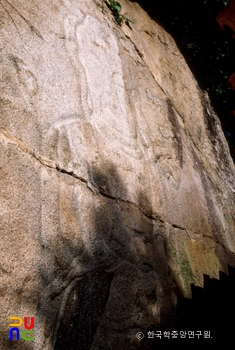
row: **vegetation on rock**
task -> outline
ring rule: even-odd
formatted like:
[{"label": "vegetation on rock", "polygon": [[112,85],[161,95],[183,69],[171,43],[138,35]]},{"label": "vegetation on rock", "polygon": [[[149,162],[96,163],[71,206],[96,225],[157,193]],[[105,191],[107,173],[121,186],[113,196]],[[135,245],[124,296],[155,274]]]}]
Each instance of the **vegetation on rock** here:
[{"label": "vegetation on rock", "polygon": [[[121,26],[123,23],[123,22],[127,25],[129,25],[130,22],[133,23],[126,15],[121,13],[122,9],[122,7],[120,3],[114,0],[104,0],[104,2],[108,8],[109,8],[112,13],[114,18],[117,23],[117,24]],[[105,12],[104,10],[104,6],[103,8],[103,12]]]}]

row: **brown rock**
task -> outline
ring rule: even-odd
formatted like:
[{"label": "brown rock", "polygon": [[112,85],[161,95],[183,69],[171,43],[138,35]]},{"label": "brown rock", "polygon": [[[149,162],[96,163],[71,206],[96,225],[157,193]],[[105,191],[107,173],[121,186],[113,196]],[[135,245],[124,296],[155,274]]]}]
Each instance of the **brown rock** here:
[{"label": "brown rock", "polygon": [[[180,297],[191,298],[191,285],[202,286],[205,273],[212,278],[219,278],[219,271],[227,272],[228,263],[234,266],[235,243],[234,216],[235,170],[219,121],[212,108],[207,94],[201,91],[172,38],[135,3],[122,0],[123,11],[134,23],[130,26],[118,26],[109,10],[92,0],[75,1],[71,0],[39,2],[19,0],[13,4],[4,0],[1,4],[1,34],[0,61],[1,65],[0,134],[1,217],[0,266],[1,350],[9,348],[47,350],[70,349],[148,349],[147,331],[159,327],[175,325],[171,316]],[[9,316],[35,316],[35,341],[9,341]],[[133,340],[138,332],[144,332],[145,340]]]},{"label": "brown rock", "polygon": [[234,33],[235,31],[235,0],[229,0],[228,3],[224,9],[218,14],[216,18],[217,22],[222,30],[224,30],[226,26],[230,28]]},{"label": "brown rock", "polygon": [[235,90],[235,73],[230,76],[228,81],[232,88],[233,89]]}]

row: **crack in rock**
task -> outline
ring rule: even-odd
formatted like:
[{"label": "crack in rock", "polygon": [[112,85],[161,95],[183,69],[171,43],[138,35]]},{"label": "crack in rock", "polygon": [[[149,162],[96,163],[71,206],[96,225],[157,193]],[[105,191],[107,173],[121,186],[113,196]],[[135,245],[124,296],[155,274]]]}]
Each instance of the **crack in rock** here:
[{"label": "crack in rock", "polygon": [[[72,171],[68,171],[65,169],[61,168],[58,164],[54,164],[51,160],[48,160],[39,155],[28,147],[25,143],[15,136],[10,133],[5,129],[1,127],[0,128],[0,133],[5,136],[6,139],[11,142],[17,145],[23,152],[28,154],[45,166],[58,171],[62,173],[64,173],[77,179],[84,183],[88,184],[87,180],[79,176]],[[90,187],[87,188],[91,189]]]},{"label": "crack in rock", "polygon": [[116,197],[111,194],[104,191],[95,184],[93,184],[86,179],[78,175],[72,171],[69,171],[52,162],[51,160],[48,160],[39,155],[28,147],[24,142],[12,134],[2,127],[0,127],[0,132],[7,140],[9,142],[16,144],[23,152],[28,154],[38,161],[41,165],[45,166],[72,177],[80,181],[85,184],[90,191],[95,194],[98,194],[109,199],[126,203],[133,206],[139,210],[147,219],[163,223],[163,224],[171,226],[173,228],[181,230],[186,232],[190,239],[193,239],[190,234],[199,236],[200,235],[205,238],[212,239],[214,242],[233,255],[235,255],[235,253],[231,251],[227,248],[220,242],[216,240],[212,237],[201,233],[190,232],[185,228],[176,224],[168,222],[164,220],[159,216],[154,215],[150,215],[144,212],[138,205],[131,201],[124,199],[120,197]]}]

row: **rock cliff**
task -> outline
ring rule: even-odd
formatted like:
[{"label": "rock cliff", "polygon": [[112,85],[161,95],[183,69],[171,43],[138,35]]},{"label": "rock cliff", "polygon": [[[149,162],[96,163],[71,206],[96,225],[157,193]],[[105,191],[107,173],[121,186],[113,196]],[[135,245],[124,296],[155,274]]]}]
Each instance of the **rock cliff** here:
[{"label": "rock cliff", "polygon": [[[228,265],[235,266],[235,170],[219,121],[210,104],[207,94],[199,89],[198,85],[171,37],[156,23],[150,19],[137,3],[121,0],[122,10],[133,21],[130,26],[117,24],[110,10],[102,2],[87,0],[32,1],[24,0],[1,0],[0,5],[1,42],[0,46],[1,80],[0,113],[0,169],[1,179],[0,228],[1,232],[0,251],[0,348],[51,350],[146,349],[150,346],[146,339],[147,331],[175,326],[172,316],[178,304],[179,297],[191,299],[192,286],[203,287],[205,275],[218,280],[220,272],[228,273]],[[35,316],[35,341],[9,341],[10,316],[28,316]],[[136,339],[136,332],[144,332],[144,340]]]}]

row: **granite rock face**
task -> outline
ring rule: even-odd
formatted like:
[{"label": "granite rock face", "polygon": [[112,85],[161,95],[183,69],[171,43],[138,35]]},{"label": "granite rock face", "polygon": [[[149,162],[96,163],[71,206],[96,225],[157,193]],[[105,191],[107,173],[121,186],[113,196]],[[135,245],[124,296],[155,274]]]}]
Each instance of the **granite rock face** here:
[{"label": "granite rock face", "polygon": [[[147,349],[147,344],[136,339],[136,333],[154,330],[170,323],[169,317],[176,307],[179,296],[191,298],[191,285],[202,286],[204,274],[217,279],[220,271],[227,272],[228,264],[235,267],[235,181],[235,169],[218,119],[211,107],[207,94],[201,91],[172,38],[135,3],[122,0],[123,11],[134,24],[118,26],[109,10],[99,2],[88,0],[33,1],[21,0],[2,0],[0,4],[1,31],[0,52],[1,75],[0,118],[0,174],[1,178],[0,227],[1,236],[0,245],[0,348],[50,350]],[[35,316],[35,341],[9,341],[9,316]]]}]

